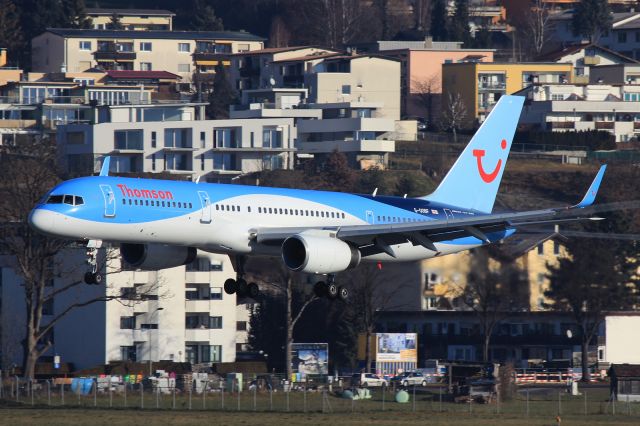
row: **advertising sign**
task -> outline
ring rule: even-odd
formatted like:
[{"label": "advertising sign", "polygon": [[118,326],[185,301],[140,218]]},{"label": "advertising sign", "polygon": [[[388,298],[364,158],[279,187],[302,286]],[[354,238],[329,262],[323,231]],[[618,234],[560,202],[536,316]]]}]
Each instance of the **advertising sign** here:
[{"label": "advertising sign", "polygon": [[328,343],[292,343],[292,366],[293,372],[303,375],[328,375]]},{"label": "advertising sign", "polygon": [[379,333],[376,335],[377,341],[377,350],[376,361],[379,362],[389,361],[402,362],[417,362],[417,333]]}]

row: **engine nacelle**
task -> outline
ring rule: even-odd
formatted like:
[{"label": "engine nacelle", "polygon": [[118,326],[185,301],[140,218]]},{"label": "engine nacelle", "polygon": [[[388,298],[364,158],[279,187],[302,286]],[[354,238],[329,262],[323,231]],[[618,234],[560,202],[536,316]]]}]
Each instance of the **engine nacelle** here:
[{"label": "engine nacelle", "polygon": [[197,252],[196,248],[158,244],[143,244],[123,243],[120,247],[120,252],[123,260],[132,266],[144,270],[154,270],[170,268],[191,263],[195,260]]},{"label": "engine nacelle", "polygon": [[282,245],[282,258],[286,266],[291,270],[312,273],[324,274],[340,272],[358,265],[361,258],[359,250],[332,235],[332,232],[322,231],[306,231],[287,238]]}]

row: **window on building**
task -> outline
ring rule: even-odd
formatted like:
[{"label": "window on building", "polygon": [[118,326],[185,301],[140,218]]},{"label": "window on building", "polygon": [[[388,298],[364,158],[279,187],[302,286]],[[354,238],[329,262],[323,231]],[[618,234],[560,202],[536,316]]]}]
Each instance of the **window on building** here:
[{"label": "window on building", "polygon": [[221,329],[222,327],[222,317],[220,316],[210,316],[209,319],[209,328],[212,329]]},{"label": "window on building", "polygon": [[190,44],[188,43],[178,43],[178,51],[181,52],[190,52]]},{"label": "window on building", "polygon": [[152,148],[156,148],[157,144],[157,135],[156,131],[152,131],[151,134],[151,146]]},{"label": "window on building", "polygon": [[177,129],[165,129],[164,136],[164,146],[171,148],[193,148],[192,140],[191,129],[183,128]]},{"label": "window on building", "polygon": [[123,361],[131,361],[133,362],[137,361],[137,355],[136,346],[122,346],[120,347],[121,359]]},{"label": "window on building", "polygon": [[246,331],[247,329],[247,322],[245,321],[237,321],[236,331]]},{"label": "window on building", "polygon": [[553,250],[553,254],[557,256],[560,254],[560,244],[556,241],[552,242],[554,243]]},{"label": "window on building", "polygon": [[342,85],[342,94],[345,95],[351,94],[351,85]]},{"label": "window on building", "polygon": [[240,142],[241,138],[241,128],[219,128],[214,130],[214,148],[239,148],[241,144]]},{"label": "window on building", "polygon": [[141,324],[141,326],[140,328],[144,330],[157,329],[158,329],[158,324]]},{"label": "window on building", "polygon": [[165,156],[165,170],[177,170],[188,171],[192,170],[190,162],[193,156],[182,153],[167,153]]},{"label": "window on building", "polygon": [[190,64],[178,64],[178,72],[182,73],[186,73],[190,72]]},{"label": "window on building", "polygon": [[114,145],[115,149],[122,150],[143,150],[143,130],[135,130],[118,130],[114,131]]},{"label": "window on building", "polygon": [[140,71],[152,71],[152,63],[150,62],[141,62],[140,65]]},{"label": "window on building", "polygon": [[140,49],[138,49],[142,52],[151,52],[152,50],[152,43],[150,42],[140,42]]},{"label": "window on building", "polygon": [[203,153],[200,157],[200,165],[201,171],[204,171],[205,169],[205,156]]},{"label": "window on building", "polygon": [[236,170],[236,155],[228,153],[213,153],[213,170]]},{"label": "window on building", "polygon": [[222,300],[223,296],[223,292],[221,287],[214,287],[210,288],[210,299],[213,300]]},{"label": "window on building", "polygon": [[200,148],[206,148],[206,132],[200,132]]},{"label": "window on building", "polygon": [[276,128],[272,128],[266,127],[263,130],[263,148],[282,148],[282,131]]},{"label": "window on building", "polygon": [[79,50],[84,51],[90,51],[91,49],[91,45],[92,45],[91,41],[79,41]]},{"label": "window on building", "polygon": [[42,314],[45,315],[53,315],[54,313],[54,299],[49,299],[44,302],[42,308]]},{"label": "window on building", "polygon": [[626,31],[619,31],[617,35],[618,44],[619,43],[626,43],[627,41],[627,35]]},{"label": "window on building", "polygon": [[120,319],[120,329],[135,329],[135,316],[121,316]]},{"label": "window on building", "polygon": [[544,253],[544,244],[542,243],[537,246],[537,254],[539,255],[543,255]]}]

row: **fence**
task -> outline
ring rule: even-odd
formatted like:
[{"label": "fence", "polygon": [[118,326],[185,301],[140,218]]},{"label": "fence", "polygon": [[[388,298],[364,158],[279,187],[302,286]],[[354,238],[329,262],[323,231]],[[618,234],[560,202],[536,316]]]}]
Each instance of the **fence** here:
[{"label": "fence", "polygon": [[[545,387],[522,387],[510,398],[504,395],[487,404],[474,403],[474,398],[454,399],[442,384],[431,384],[424,386],[392,386],[369,389],[371,397],[366,399],[346,399],[342,393],[349,388],[346,380],[335,383],[289,383],[283,380],[272,385],[258,380],[223,380],[219,377],[194,380],[192,375],[175,377],[138,379],[138,375],[126,380],[118,376],[109,376],[72,379],[60,379],[31,381],[15,377],[4,379],[0,387],[0,400],[28,407],[46,408],[50,407],[164,410],[215,410],[219,411],[325,413],[409,412],[487,415],[503,414],[526,417],[557,415],[611,415],[640,416],[640,403],[625,399],[617,401],[610,400],[608,386],[582,388],[579,396],[568,395],[565,386]],[[401,390],[407,392],[408,403],[395,402],[396,393]]]}]

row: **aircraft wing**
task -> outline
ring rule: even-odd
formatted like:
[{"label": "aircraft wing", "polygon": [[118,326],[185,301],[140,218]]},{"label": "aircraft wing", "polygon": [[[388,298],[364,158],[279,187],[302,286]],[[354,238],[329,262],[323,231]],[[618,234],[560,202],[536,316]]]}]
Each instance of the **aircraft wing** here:
[{"label": "aircraft wing", "polygon": [[353,244],[360,248],[364,256],[384,252],[393,256],[393,251],[389,246],[395,244],[401,244],[409,241],[416,245],[421,245],[436,252],[434,243],[471,236],[486,242],[491,241],[487,234],[518,228],[524,226],[587,220],[598,220],[594,213],[637,207],[640,202],[615,203],[592,206],[604,169],[604,165],[597,175],[582,201],[574,206],[521,212],[498,213],[485,215],[470,215],[460,218],[419,222],[383,224],[369,224],[334,227],[294,227],[262,228],[254,230],[254,236],[257,242],[267,244],[278,244],[290,236],[313,229],[335,232],[335,237]]}]

